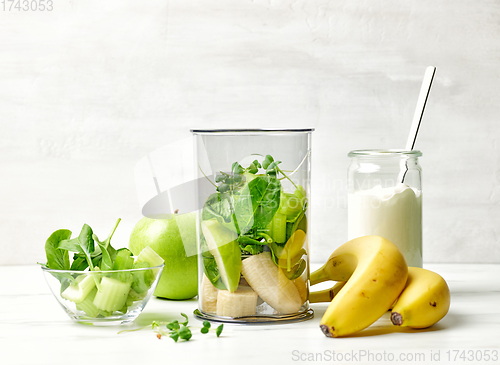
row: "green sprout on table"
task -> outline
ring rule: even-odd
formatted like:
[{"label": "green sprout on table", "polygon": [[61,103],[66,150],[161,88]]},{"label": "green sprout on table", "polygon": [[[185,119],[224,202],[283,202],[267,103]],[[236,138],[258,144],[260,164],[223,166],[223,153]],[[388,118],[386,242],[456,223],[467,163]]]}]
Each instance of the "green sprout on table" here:
[{"label": "green sprout on table", "polygon": [[[185,318],[185,322],[180,322],[176,320],[169,322],[163,322],[153,321],[150,325],[144,326],[136,329],[128,330],[124,330],[117,333],[131,332],[141,330],[147,328],[151,328],[155,332],[158,339],[161,339],[163,336],[167,336],[171,338],[176,342],[180,339],[185,341],[189,341],[192,337],[192,333],[190,328],[196,328],[188,325],[189,320],[187,315],[181,312],[181,316]],[[200,332],[203,334],[207,334],[211,329],[211,323],[208,321],[203,321],[203,327],[201,327]],[[221,335],[223,328],[223,323],[215,329],[216,336],[218,337]],[[164,329],[161,327],[165,325]]]}]

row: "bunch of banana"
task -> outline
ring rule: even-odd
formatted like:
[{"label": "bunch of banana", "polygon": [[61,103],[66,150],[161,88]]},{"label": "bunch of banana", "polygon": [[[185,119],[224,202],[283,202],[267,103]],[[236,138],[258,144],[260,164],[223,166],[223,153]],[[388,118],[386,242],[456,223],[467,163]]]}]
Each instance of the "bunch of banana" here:
[{"label": "bunch of banana", "polygon": [[364,329],[374,322],[393,306],[391,318],[394,325],[422,328],[429,327],[444,317],[449,309],[450,293],[447,284],[441,276],[430,271],[418,268],[407,268],[404,258],[395,245],[381,237],[375,236],[365,236],[350,241],[339,247],[330,257],[327,263],[318,270],[311,274],[311,285],[328,280],[339,281],[332,289],[309,293],[310,303],[332,301],[322,319],[320,326],[326,337],[336,337],[348,335]]},{"label": "bunch of banana", "polygon": [[408,275],[408,269],[405,259],[397,247],[389,241],[379,236],[365,236],[347,242],[334,251],[325,265],[311,274],[311,285],[327,280],[342,281],[347,281],[340,291],[333,298],[320,323],[320,328],[327,337],[336,337],[348,335],[366,328],[382,316],[394,303],[405,286]]}]

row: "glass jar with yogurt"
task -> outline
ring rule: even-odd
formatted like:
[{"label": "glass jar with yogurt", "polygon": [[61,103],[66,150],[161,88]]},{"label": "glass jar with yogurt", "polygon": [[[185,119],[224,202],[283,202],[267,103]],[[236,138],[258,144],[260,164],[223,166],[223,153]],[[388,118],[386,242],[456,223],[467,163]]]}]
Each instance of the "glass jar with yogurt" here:
[{"label": "glass jar with yogurt", "polygon": [[395,244],[402,252],[409,266],[422,267],[422,207],[421,168],[417,159],[423,154],[417,150],[408,151],[402,150],[353,150],[347,155],[352,159],[348,172],[348,240],[362,236],[371,235],[382,236]]}]

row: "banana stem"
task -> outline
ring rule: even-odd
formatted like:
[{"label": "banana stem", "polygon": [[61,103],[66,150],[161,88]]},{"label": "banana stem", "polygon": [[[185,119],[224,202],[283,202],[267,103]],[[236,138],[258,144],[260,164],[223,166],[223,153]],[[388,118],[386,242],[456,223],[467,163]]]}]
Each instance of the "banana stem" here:
[{"label": "banana stem", "polygon": [[323,266],[319,269],[310,274],[310,284],[311,286],[322,282],[331,280],[326,273]]},{"label": "banana stem", "polygon": [[332,288],[314,292],[309,293],[309,303],[329,302],[335,297],[345,284],[347,282],[337,282]]}]

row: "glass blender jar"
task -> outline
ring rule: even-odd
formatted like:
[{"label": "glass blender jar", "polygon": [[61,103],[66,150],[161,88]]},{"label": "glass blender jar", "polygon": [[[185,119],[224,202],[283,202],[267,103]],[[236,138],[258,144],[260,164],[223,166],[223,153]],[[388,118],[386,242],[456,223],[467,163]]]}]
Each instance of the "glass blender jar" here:
[{"label": "glass blender jar", "polygon": [[281,323],[312,318],[313,312],[309,307],[309,235],[308,228],[310,196],[311,150],[311,134],[314,129],[278,129],[274,130],[240,129],[203,130],[196,129],[191,131],[195,139],[196,172],[198,180],[197,197],[200,209],[198,213],[198,239],[199,275],[198,308],[194,313],[198,318],[231,323]]}]

